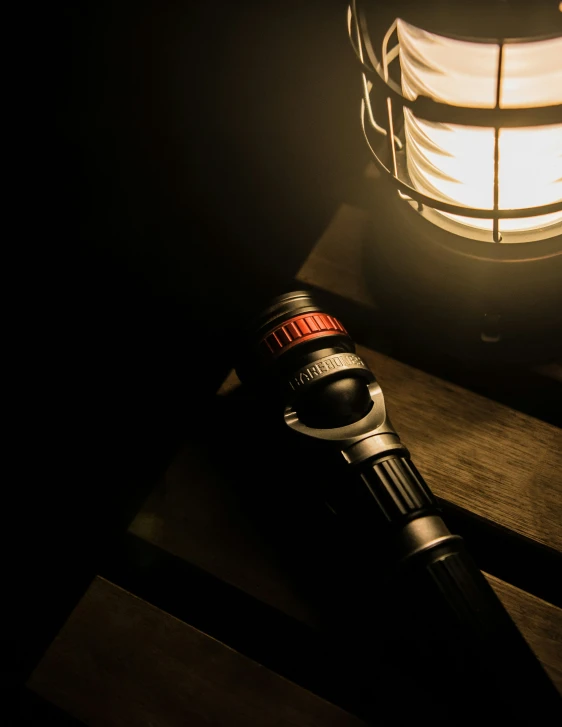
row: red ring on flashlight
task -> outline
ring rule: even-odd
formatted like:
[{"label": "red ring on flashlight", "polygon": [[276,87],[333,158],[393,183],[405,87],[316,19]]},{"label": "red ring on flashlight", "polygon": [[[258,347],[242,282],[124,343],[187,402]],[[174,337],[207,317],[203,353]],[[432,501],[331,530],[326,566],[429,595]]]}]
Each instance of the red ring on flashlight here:
[{"label": "red ring on flashlight", "polygon": [[316,312],[296,316],[286,321],[265,336],[260,343],[260,349],[270,357],[276,358],[287,350],[305,341],[320,337],[334,335],[348,335],[347,331],[337,319],[324,313]]}]

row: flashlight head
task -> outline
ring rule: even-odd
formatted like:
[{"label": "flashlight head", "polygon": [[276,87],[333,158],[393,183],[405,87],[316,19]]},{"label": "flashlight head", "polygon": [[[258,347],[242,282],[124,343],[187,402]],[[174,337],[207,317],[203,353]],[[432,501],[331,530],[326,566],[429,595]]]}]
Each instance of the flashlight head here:
[{"label": "flashlight head", "polygon": [[355,355],[355,344],[340,321],[326,312],[308,291],[295,291],[275,298],[249,328],[244,338],[243,353],[235,370],[242,382],[272,397],[279,396],[286,405],[289,401],[295,406],[300,420],[310,427],[327,429],[344,426],[359,420],[370,410],[372,403],[368,386],[375,378],[361,358]]},{"label": "flashlight head", "polygon": [[242,382],[246,383],[253,379],[259,379],[277,377],[293,370],[296,362],[302,363],[318,358],[318,352],[327,349],[332,349],[336,352],[352,352],[356,349],[353,342],[340,320],[326,313],[311,293],[307,291],[296,291],[281,295],[273,299],[270,304],[250,325],[243,336],[240,361],[236,370]]}]

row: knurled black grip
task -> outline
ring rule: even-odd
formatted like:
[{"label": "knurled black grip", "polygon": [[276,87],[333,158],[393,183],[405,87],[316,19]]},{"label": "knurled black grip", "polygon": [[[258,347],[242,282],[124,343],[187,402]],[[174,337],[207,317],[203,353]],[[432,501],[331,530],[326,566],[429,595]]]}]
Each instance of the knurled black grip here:
[{"label": "knurled black grip", "polygon": [[378,506],[381,512],[388,522],[394,524],[423,511],[437,510],[437,503],[427,485],[411,460],[406,456],[399,454],[367,462],[361,466],[361,476]]},{"label": "knurled black grip", "polygon": [[444,540],[436,546],[420,551],[403,563],[409,586],[416,595],[417,602],[423,601],[441,641],[448,637],[455,650],[455,659],[459,661],[467,683],[471,683],[481,699],[485,688],[489,699],[505,706],[505,716],[526,724],[543,724],[542,719],[562,716],[562,698],[492,588],[465,548],[462,538],[456,537]]},{"label": "knurled black grip", "polygon": [[506,612],[486,579],[459,542],[455,540],[445,542],[433,552],[427,551],[418,556],[423,561],[428,580],[428,586],[432,588],[437,596],[442,599],[458,623],[475,632],[495,632],[500,624],[504,627]]}]

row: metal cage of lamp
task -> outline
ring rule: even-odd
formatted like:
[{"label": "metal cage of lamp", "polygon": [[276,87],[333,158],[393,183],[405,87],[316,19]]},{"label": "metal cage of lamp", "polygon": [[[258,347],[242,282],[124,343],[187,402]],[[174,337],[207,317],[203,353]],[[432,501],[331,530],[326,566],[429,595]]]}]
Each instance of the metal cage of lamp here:
[{"label": "metal cage of lamp", "polygon": [[[475,258],[502,260],[524,260],[530,257],[559,257],[562,252],[562,8],[553,0],[538,2],[539,10],[527,12],[511,3],[492,0],[484,5],[454,3],[450,0],[416,3],[409,0],[397,0],[388,10],[372,0],[352,0],[348,10],[348,33],[361,67],[363,87],[360,122],[377,169],[391,184],[400,203],[393,208],[398,211],[406,205],[447,238],[446,244]],[[414,124],[408,125],[408,120],[418,122],[425,149],[435,142],[424,134],[423,125],[433,133],[459,129],[483,135],[489,141],[490,205],[471,206],[434,188],[431,182],[414,184],[411,175]],[[436,71],[414,45],[412,31],[416,31],[430,50],[439,42],[482,52],[489,61],[495,53],[493,68],[486,66],[488,99],[484,103],[477,97],[472,104],[432,96],[417,89],[406,94],[402,62],[408,55],[418,79]],[[532,158],[534,147],[520,149],[543,175],[550,173],[547,199],[530,206],[502,206],[502,143],[513,131],[535,142],[546,130],[551,148],[546,145],[548,165]],[[517,69],[517,53],[546,48],[555,60],[554,81],[546,95],[554,96],[554,102],[516,103],[518,79],[506,75],[506,66]],[[438,149],[434,155],[433,179],[448,175],[439,165],[448,163],[447,154]],[[476,169],[475,181],[486,190],[486,174]],[[517,192],[535,191],[521,179]],[[531,79],[522,79],[533,96],[537,95]],[[472,73],[463,71],[463,79],[470,79]],[[447,182],[452,189],[457,180],[453,178]],[[390,48],[390,41],[396,34],[397,42]],[[503,244],[482,246],[482,242]],[[493,87],[493,99],[489,94],[491,83]],[[505,243],[535,243],[517,245]]]}]

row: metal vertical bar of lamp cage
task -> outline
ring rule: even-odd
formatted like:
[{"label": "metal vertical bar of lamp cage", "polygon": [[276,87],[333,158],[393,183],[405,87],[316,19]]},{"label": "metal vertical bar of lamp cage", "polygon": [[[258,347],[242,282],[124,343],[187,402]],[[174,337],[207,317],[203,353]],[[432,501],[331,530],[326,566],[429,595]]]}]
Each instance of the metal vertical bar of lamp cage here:
[{"label": "metal vertical bar of lamp cage", "polygon": [[394,177],[398,180],[398,172],[396,155],[395,142],[394,130],[392,114],[392,105],[391,98],[387,97],[388,128],[387,138],[389,142],[393,165],[393,169]]},{"label": "metal vertical bar of lamp cage", "polygon": [[[493,200],[494,211],[493,224],[493,241],[497,243],[501,242],[502,238],[499,228],[499,219],[498,215],[499,207],[499,141],[500,127],[497,121],[494,128],[494,177]],[[496,98],[495,107],[499,112],[500,106],[502,81],[503,79],[503,55],[504,43],[501,39],[499,46],[499,50],[496,83]]]},{"label": "metal vertical bar of lamp cage", "polygon": [[[389,146],[393,167],[393,174],[395,179],[398,179],[398,171],[396,155],[395,142],[394,128],[392,114],[392,103],[391,99],[388,95],[386,99],[388,122],[388,127],[387,138]],[[387,71],[385,52],[386,54],[386,43],[392,32],[389,27],[381,48],[381,57],[385,65],[385,83],[388,83],[388,69]]]}]

